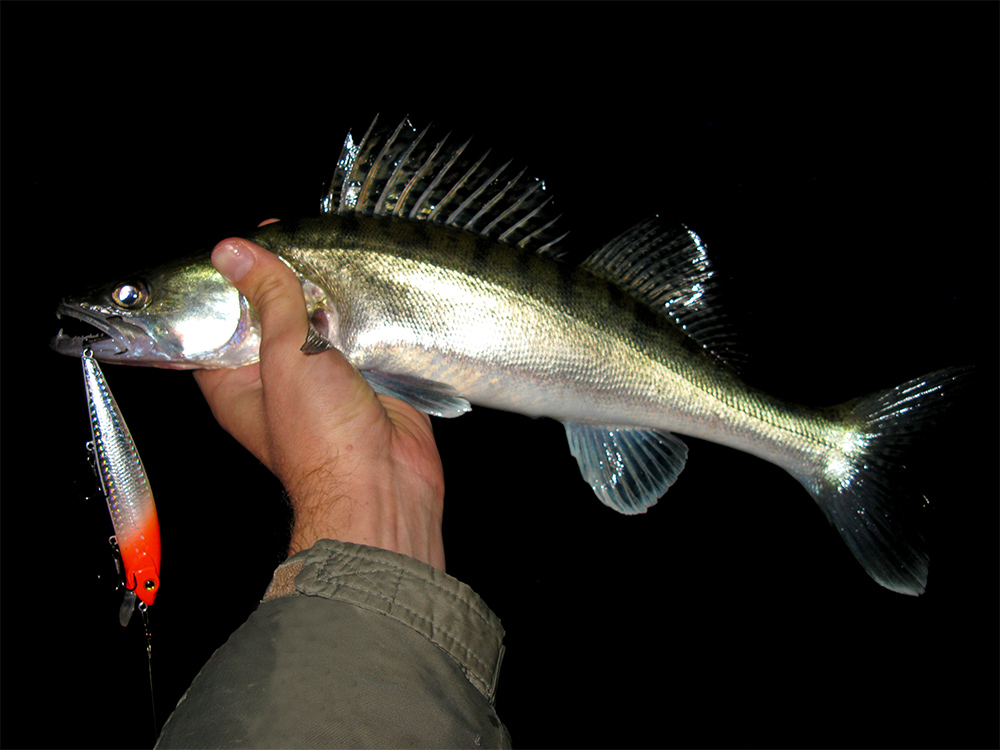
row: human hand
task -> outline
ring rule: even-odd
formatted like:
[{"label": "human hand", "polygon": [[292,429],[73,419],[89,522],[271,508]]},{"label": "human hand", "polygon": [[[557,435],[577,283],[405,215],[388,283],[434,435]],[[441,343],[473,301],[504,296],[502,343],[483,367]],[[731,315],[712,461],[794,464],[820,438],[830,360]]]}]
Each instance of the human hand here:
[{"label": "human hand", "polygon": [[395,398],[375,394],[357,370],[336,349],[307,355],[299,350],[307,337],[308,321],[299,280],[275,255],[244,239],[231,238],[218,243],[211,257],[216,269],[245,296],[260,314],[262,333],[259,363],[239,368],[195,371],[195,377],[219,424],[275,474],[288,492],[295,515],[289,554],[309,548],[319,539],[330,538],[392,550],[422,560],[444,571],[445,564],[442,532],[444,484],[443,472],[428,416]]}]

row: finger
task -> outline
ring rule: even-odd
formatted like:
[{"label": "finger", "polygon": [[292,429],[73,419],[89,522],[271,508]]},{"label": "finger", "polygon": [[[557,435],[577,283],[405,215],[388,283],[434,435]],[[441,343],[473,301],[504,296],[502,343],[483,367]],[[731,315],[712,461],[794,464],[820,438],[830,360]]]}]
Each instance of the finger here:
[{"label": "finger", "polygon": [[[244,406],[252,399],[260,400],[261,385],[258,362],[244,367],[231,369],[195,370],[193,374],[198,385],[217,420],[221,423],[231,414],[244,414],[247,410]],[[227,423],[222,426],[228,429]]]},{"label": "finger", "polygon": [[299,350],[306,338],[308,320],[300,283],[292,272],[279,258],[258,245],[241,238],[230,238],[218,243],[212,254],[212,261],[217,270],[244,295],[260,315],[262,330],[262,347],[275,346],[285,356]]},{"label": "finger", "polygon": [[194,371],[194,377],[218,423],[223,428],[263,463],[269,466],[269,456],[262,426],[264,417],[262,390],[259,374],[259,364],[252,364],[237,369],[199,370]]}]

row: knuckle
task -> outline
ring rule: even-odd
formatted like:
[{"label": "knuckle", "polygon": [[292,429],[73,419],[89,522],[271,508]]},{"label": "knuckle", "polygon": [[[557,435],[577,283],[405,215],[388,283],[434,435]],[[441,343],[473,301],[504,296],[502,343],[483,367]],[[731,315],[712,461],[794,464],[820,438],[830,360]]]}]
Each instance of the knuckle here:
[{"label": "knuckle", "polygon": [[263,314],[265,310],[279,303],[291,296],[292,291],[290,281],[281,274],[269,270],[259,276],[252,289],[249,289],[247,295],[253,305]]}]

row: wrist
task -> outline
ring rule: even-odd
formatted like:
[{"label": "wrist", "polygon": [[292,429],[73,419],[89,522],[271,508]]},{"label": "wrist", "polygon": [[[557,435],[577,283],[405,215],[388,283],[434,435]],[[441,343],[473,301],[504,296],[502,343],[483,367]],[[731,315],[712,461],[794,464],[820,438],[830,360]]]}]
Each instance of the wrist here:
[{"label": "wrist", "polygon": [[310,548],[320,539],[331,539],[385,549],[419,559],[443,571],[445,567],[442,531],[443,491],[439,493],[429,486],[415,487],[410,484],[384,475],[365,483],[338,481],[331,476],[324,482],[301,483],[297,488],[289,488],[289,498],[295,515],[289,549],[289,555]]}]

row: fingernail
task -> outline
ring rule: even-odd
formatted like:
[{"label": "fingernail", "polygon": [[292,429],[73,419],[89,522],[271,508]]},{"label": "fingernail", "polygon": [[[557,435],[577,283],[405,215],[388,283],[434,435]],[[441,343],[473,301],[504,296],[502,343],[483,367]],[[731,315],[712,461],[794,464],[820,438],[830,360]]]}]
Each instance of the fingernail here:
[{"label": "fingernail", "polygon": [[232,283],[239,282],[251,268],[255,260],[252,250],[245,244],[238,240],[232,239],[220,242],[212,252],[212,262],[217,271],[225,278]]}]

